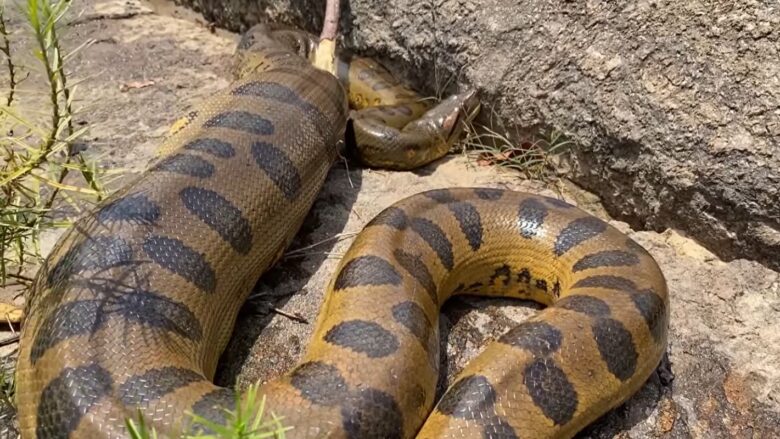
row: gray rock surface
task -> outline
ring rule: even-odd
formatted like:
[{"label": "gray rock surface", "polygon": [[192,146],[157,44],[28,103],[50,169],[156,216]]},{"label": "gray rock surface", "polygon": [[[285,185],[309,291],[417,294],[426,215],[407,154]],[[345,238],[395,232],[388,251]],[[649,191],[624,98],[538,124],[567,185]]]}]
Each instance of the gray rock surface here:
[{"label": "gray rock surface", "polygon": [[[429,0],[344,0],[345,46],[383,59],[390,68],[402,73],[419,87],[432,92],[453,74],[459,86],[476,87],[506,122],[517,127],[548,126],[564,131],[577,143],[573,181],[602,197],[610,214],[640,229],[661,231],[670,226],[682,230],[725,259],[746,258],[780,269],[780,4],[773,0],[736,2],[729,0],[682,2],[665,0],[560,2],[545,0]],[[275,20],[314,30],[319,29],[324,0],[179,0],[203,12],[206,18],[237,32],[258,21]]]},{"label": "gray rock surface", "polygon": [[[578,438],[614,439],[675,438],[744,438],[767,439],[780,437],[780,290],[780,274],[757,263],[741,259],[725,263],[698,244],[676,232],[633,231],[627,223],[611,219],[594,195],[564,186],[563,197],[621,228],[646,248],[658,260],[669,285],[672,309],[669,359],[627,403],[606,415]],[[76,0],[73,13],[81,13],[82,22],[66,33],[66,48],[73,48],[92,38],[99,40],[75,56],[69,65],[73,78],[90,77],[77,95],[80,112],[76,121],[90,126],[84,141],[89,155],[101,157],[101,165],[137,172],[145,167],[168,127],[203,99],[228,84],[228,65],[237,40],[236,35],[199,25],[196,17],[165,2],[142,4],[137,0]],[[523,190],[560,197],[552,188],[491,167],[477,166],[465,157],[453,156],[416,172],[390,172],[362,169],[354,163],[336,163],[292,248],[308,250],[289,254],[285,260],[261,279],[255,300],[246,306],[219,366],[218,383],[239,386],[273,378],[290,369],[305,351],[328,282],[354,234],[384,207],[408,195],[432,188],[479,185]],[[441,388],[491,340],[500,336],[514,324],[533,314],[539,307],[526,302],[463,297],[447,302],[440,324],[444,356]],[[12,407],[4,406],[0,397],[0,438],[16,438]],[[0,347],[0,364],[12,365],[17,345]],[[307,325],[271,311],[275,309],[307,319]],[[10,301],[14,292],[0,289],[0,301]],[[57,234],[47,237],[41,251],[48,252]],[[0,341],[12,335],[8,328],[1,328]],[[41,108],[33,100],[30,111]]]}]

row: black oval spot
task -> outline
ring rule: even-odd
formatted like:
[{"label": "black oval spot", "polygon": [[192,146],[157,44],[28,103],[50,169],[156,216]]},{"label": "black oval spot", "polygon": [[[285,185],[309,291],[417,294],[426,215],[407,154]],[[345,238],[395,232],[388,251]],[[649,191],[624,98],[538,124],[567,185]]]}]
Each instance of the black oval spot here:
[{"label": "black oval spot", "polygon": [[666,307],[664,301],[656,293],[650,290],[635,293],[630,296],[632,300],[645,321],[653,337],[657,342],[661,340],[666,329]]},{"label": "black oval spot", "polygon": [[143,244],[143,249],[152,261],[198,286],[203,292],[214,293],[216,286],[216,275],[203,254],[197,252],[178,239],[154,235],[147,238]]},{"label": "black oval spot", "polygon": [[344,379],[337,368],[331,365],[318,361],[303,363],[295,369],[291,374],[291,384],[308,400],[321,405],[333,405],[342,401],[345,397],[348,388]]},{"label": "black oval spot", "polygon": [[590,216],[576,219],[569,223],[557,236],[554,250],[557,256],[561,256],[572,248],[604,232],[607,228],[607,224],[603,221],[595,217]]},{"label": "black oval spot", "polygon": [[72,246],[54,266],[47,275],[48,285],[53,288],[77,275],[81,275],[85,271],[97,271],[126,265],[133,262],[133,250],[126,241],[118,237],[102,236],[94,236]]},{"label": "black oval spot", "polygon": [[150,225],[156,222],[159,218],[161,214],[160,207],[144,194],[133,194],[114,200],[99,210],[97,214],[97,220],[102,223],[106,223],[115,221],[120,222],[126,222],[134,224]]},{"label": "black oval spot", "polygon": [[184,368],[169,366],[149,370],[141,374],[132,376],[125,381],[118,389],[118,397],[124,404],[133,408],[137,406],[146,407],[149,403],[192,383],[198,381],[205,381],[205,377],[198,373],[192,370]]},{"label": "black oval spot", "polygon": [[267,142],[256,142],[251,145],[251,150],[256,163],[261,170],[268,176],[288,200],[295,199],[301,188],[301,178],[296,165],[283,150]]},{"label": "black oval spot", "polygon": [[439,226],[429,220],[422,218],[413,218],[411,221],[411,227],[434,251],[438,256],[444,267],[449,270],[453,269],[454,259],[452,245],[446,235]]},{"label": "black oval spot", "polygon": [[408,329],[420,342],[427,350],[433,327],[423,309],[418,305],[410,300],[396,305],[392,309],[394,319]]},{"label": "black oval spot", "polygon": [[394,256],[397,261],[412,277],[416,279],[426,292],[433,302],[433,303],[438,305],[438,301],[437,288],[433,279],[426,265],[419,256],[404,252],[401,248],[394,251]]},{"label": "black oval spot", "polygon": [[199,138],[186,144],[183,148],[187,150],[201,151],[220,158],[232,158],[235,154],[235,149],[230,143],[214,138]]},{"label": "black oval spot", "polygon": [[471,420],[487,418],[494,418],[496,415],[494,406],[496,402],[497,398],[496,392],[486,377],[479,375],[470,375],[460,379],[456,382],[445,392],[436,408],[437,411],[445,415],[463,419]]},{"label": "black oval spot", "polygon": [[536,356],[546,356],[558,350],[562,344],[563,336],[559,329],[545,322],[539,322],[527,321],[515,327],[499,338],[499,342],[507,344],[530,351]]},{"label": "black oval spot", "polygon": [[496,285],[496,281],[499,279],[503,279],[502,284],[507,287],[511,281],[512,275],[510,266],[504,263],[503,265],[495,269],[493,274],[489,278],[490,285]]},{"label": "black oval spot", "polygon": [[526,367],[524,373],[524,383],[535,405],[550,419],[557,425],[564,425],[570,421],[578,406],[578,396],[573,386],[569,381],[564,371],[557,366],[552,358],[538,358]]},{"label": "black oval spot", "polygon": [[189,154],[175,154],[164,159],[151,168],[154,171],[165,171],[200,178],[208,178],[212,176],[215,170],[214,165],[199,157]]},{"label": "black oval spot", "polygon": [[[225,425],[227,418],[226,409],[230,410],[234,410],[236,403],[236,395],[233,390],[226,388],[217,388],[205,394],[198,401],[193,404],[191,412],[218,425]],[[215,434],[215,432],[206,426],[195,422],[191,429],[191,433],[196,434]]]},{"label": "black oval spot", "polygon": [[570,295],[559,300],[554,306],[585,314],[592,317],[608,317],[611,311],[607,303],[604,301],[595,297],[583,295]]},{"label": "black oval spot", "polygon": [[622,323],[616,320],[607,318],[596,320],[592,325],[592,329],[601,357],[606,364],[609,371],[620,380],[625,381],[632,377],[636,369],[638,354],[637,354],[631,333],[626,329]]},{"label": "black oval spot", "polygon": [[495,418],[483,420],[481,423],[484,425],[482,435],[483,439],[519,439],[519,437],[512,426],[506,421],[500,418],[496,417]]},{"label": "black oval spot", "polygon": [[203,124],[206,127],[213,127],[233,129],[257,135],[270,135],[274,133],[274,127],[271,121],[257,114],[244,111],[229,111],[214,116]]},{"label": "black oval spot", "polygon": [[519,207],[518,216],[518,229],[521,235],[526,238],[530,238],[534,237],[542,226],[548,213],[547,207],[537,200],[532,198],[529,198],[522,201]]},{"label": "black oval spot", "polygon": [[68,438],[78,426],[81,420],[90,410],[97,403],[104,397],[112,393],[113,381],[109,372],[97,364],[92,364],[73,368],[64,368],[57,377],[51,380],[44,388],[41,394],[37,410],[36,425],[36,437],[43,438]]},{"label": "black oval spot", "polygon": [[390,263],[383,259],[372,255],[365,255],[353,259],[346,263],[339,273],[334,283],[334,290],[340,290],[353,287],[367,285],[377,286],[382,285],[400,285],[402,280],[401,276]]},{"label": "black oval spot", "polygon": [[504,190],[500,189],[488,188],[478,188],[474,189],[474,193],[481,199],[494,201],[499,199],[504,195]]},{"label": "black oval spot", "polygon": [[360,439],[372,437],[387,439],[399,439],[403,437],[403,415],[398,405],[391,395],[376,389],[364,388],[350,394],[343,406],[341,412],[343,426],[348,438],[353,439]]},{"label": "black oval spot", "polygon": [[457,220],[473,251],[477,251],[481,247],[483,236],[483,231],[480,214],[476,208],[469,203],[463,202],[457,202],[447,205]]},{"label": "black oval spot", "polygon": [[584,256],[573,267],[573,271],[577,272],[588,269],[604,267],[630,266],[639,264],[639,258],[635,254],[618,250],[608,250]]},{"label": "black oval spot", "polygon": [[630,293],[635,292],[637,288],[635,283],[629,279],[611,275],[599,275],[595,276],[591,276],[577,281],[572,287],[572,289],[583,288],[601,288],[624,291]]},{"label": "black oval spot", "polygon": [[179,193],[180,198],[187,209],[220,235],[233,249],[242,254],[246,254],[252,249],[253,234],[248,220],[242,216],[242,212],[231,202],[216,192],[196,187],[185,187]]},{"label": "black oval spot", "polygon": [[30,355],[31,362],[35,363],[49,348],[71,337],[83,335],[93,335],[105,327],[113,316],[118,316],[127,320],[138,323],[153,329],[171,332],[195,341],[200,340],[202,336],[202,330],[199,321],[186,305],[148,291],[133,291],[109,290],[110,286],[94,287],[96,293],[107,298],[75,301],[62,304],[44,319],[35,335]]},{"label": "black oval spot", "polygon": [[448,189],[436,189],[434,190],[430,190],[422,193],[424,196],[439,202],[442,203],[448,203],[456,201]]},{"label": "black oval spot", "polygon": [[373,219],[368,223],[366,227],[385,225],[392,227],[398,230],[404,230],[408,225],[408,220],[406,215],[402,209],[390,206],[381,212]]},{"label": "black oval spot", "polygon": [[371,358],[379,358],[388,356],[395,352],[399,347],[399,343],[396,337],[390,332],[381,326],[372,322],[360,320],[351,320],[340,323],[328,330],[323,339],[329,343],[349,349],[356,352],[362,353]]}]

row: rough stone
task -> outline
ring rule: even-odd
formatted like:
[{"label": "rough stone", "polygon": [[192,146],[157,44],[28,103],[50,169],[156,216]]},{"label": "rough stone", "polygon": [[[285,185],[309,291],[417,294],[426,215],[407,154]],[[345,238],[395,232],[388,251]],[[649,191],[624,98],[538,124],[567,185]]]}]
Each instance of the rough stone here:
[{"label": "rough stone", "polygon": [[[484,101],[494,103],[497,114],[507,123],[521,128],[548,126],[563,131],[576,141],[573,181],[601,196],[609,213],[639,229],[661,231],[669,227],[679,228],[724,259],[747,258],[780,269],[780,81],[780,3],[768,1],[735,2],[728,0],[685,2],[646,0],[637,2],[593,0],[578,2],[487,0],[478,3],[461,0],[417,1],[405,0],[352,0],[343,4],[344,46],[379,58],[431,94],[453,75],[452,87],[477,87]],[[274,20],[316,31],[322,21],[323,0],[179,0],[202,12],[207,19],[236,32],[258,21]]]}]

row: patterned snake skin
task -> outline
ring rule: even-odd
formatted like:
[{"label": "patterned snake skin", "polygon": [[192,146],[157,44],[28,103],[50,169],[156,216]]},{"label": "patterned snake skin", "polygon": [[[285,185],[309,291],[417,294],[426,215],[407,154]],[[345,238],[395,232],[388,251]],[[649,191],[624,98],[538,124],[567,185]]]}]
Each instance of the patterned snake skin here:
[{"label": "patterned snake skin", "polygon": [[[139,409],[162,437],[192,428],[185,413],[192,412],[218,422],[235,401],[233,391],[212,384],[216,363],[230,337],[238,311],[259,276],[275,263],[297,232],[338,153],[350,117],[359,157],[368,165],[400,169],[422,166],[446,153],[478,106],[472,93],[456,95],[431,108],[369,60],[343,58],[338,78],[313,68],[306,59],[314,41],[308,35],[264,25],[251,29],[239,44],[239,79],[181,124],[162,147],[163,155],[151,168],[81,220],[59,242],[41,270],[28,304],[17,374],[19,420],[24,438],[127,438],[124,421]],[[453,188],[420,193],[386,208],[365,227],[343,259],[329,287],[307,351],[293,371],[260,387],[268,409],[283,417],[289,438],[568,438],[633,394],[655,369],[666,347],[669,307],[665,278],[646,250],[606,223],[560,200],[488,188]],[[492,343],[464,369],[434,408],[439,364],[438,317],[440,306],[452,295],[465,293],[531,299],[550,306]]]}]

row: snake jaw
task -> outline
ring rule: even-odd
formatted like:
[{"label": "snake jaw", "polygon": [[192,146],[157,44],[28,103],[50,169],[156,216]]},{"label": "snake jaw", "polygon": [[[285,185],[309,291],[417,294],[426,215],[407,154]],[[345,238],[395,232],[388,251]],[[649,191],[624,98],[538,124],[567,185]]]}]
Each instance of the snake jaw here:
[{"label": "snake jaw", "polygon": [[475,90],[468,91],[452,96],[443,101],[434,111],[441,109],[443,116],[440,123],[442,133],[446,133],[447,144],[453,144],[459,139],[467,124],[471,122],[477,115],[481,109],[481,105],[479,101]]}]

